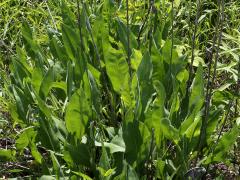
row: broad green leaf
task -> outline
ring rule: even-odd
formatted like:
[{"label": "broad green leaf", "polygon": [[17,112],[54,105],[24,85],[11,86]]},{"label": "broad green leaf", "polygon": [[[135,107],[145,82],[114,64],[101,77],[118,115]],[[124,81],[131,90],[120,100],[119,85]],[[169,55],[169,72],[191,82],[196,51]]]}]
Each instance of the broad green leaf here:
[{"label": "broad green leaf", "polygon": [[109,177],[115,173],[115,167],[114,169],[110,169],[106,171],[104,175],[105,177]]},{"label": "broad green leaf", "polygon": [[82,178],[84,179],[82,180],[92,180],[92,178],[91,178],[87,175],[80,172],[72,171],[72,173],[76,175],[81,177]]},{"label": "broad green leaf", "polygon": [[109,43],[105,42],[104,43],[104,55],[107,73],[110,79],[112,84],[115,91],[121,94],[121,91],[123,91],[127,88],[122,85],[126,84],[124,83],[129,81],[129,76],[128,72],[129,72],[127,61],[126,62],[126,57],[121,49],[118,50],[113,48]]},{"label": "broad green leaf", "polygon": [[59,162],[54,153],[54,152],[51,151],[50,153],[53,165],[53,168],[55,172],[57,179],[61,176],[63,176],[63,172],[60,164],[59,163]]},{"label": "broad green leaf", "polygon": [[130,29],[127,29],[126,25],[119,19],[116,20],[117,27],[118,37],[120,41],[121,41],[124,46],[124,48],[127,55],[128,49],[128,43],[127,39],[128,35],[126,34],[129,34],[129,46],[130,54],[132,54],[132,48],[137,49],[137,42],[136,38],[133,33],[132,33]]},{"label": "broad green leaf", "polygon": [[126,60],[126,56],[121,48],[117,50],[111,46],[109,42],[103,42],[104,44],[103,51],[104,49],[104,57],[108,76],[111,81],[113,88],[116,92],[120,94],[124,102],[127,106],[131,106],[130,88],[129,84],[130,82],[130,78],[128,65]]},{"label": "broad green leaf", "polygon": [[165,166],[166,168],[166,162],[162,160],[157,160],[156,167],[156,174],[157,178],[165,178],[166,177],[165,172],[166,174]]},{"label": "broad green leaf", "polygon": [[11,161],[15,159],[15,157],[16,151],[12,150],[0,149],[0,162],[9,161]]},{"label": "broad green leaf", "polygon": [[239,126],[237,125],[235,125],[232,129],[224,134],[220,139],[216,147],[213,152],[207,159],[205,163],[218,162],[226,162],[226,156],[229,152],[229,151],[236,141],[239,135]]},{"label": "broad green leaf", "polygon": [[[172,58],[172,64],[176,64],[180,62],[176,61],[178,60],[178,54],[176,50],[174,49],[172,49],[172,44],[171,40],[168,39],[165,43],[162,49],[163,60],[168,64],[170,64],[171,58]],[[171,55],[172,52],[172,56]]]},{"label": "broad green leaf", "polygon": [[161,119],[161,122],[160,127],[164,136],[167,138],[176,142],[179,140],[179,136],[178,132],[179,133],[177,129],[172,126],[170,120],[166,118],[162,118],[164,119]]},{"label": "broad green leaf", "polygon": [[[149,52],[146,52],[144,55],[140,64],[137,71],[137,74],[139,85],[140,86],[138,90],[140,91],[140,99],[138,103],[140,103],[141,110],[141,117],[135,117],[138,118],[141,120],[143,119],[143,115],[146,110],[149,101],[151,101],[153,93],[154,93],[154,88],[151,81],[153,65],[152,64]],[[140,110],[140,109],[138,110],[139,112]]]},{"label": "broad green leaf", "polygon": [[138,68],[141,62],[142,58],[142,54],[140,50],[133,49],[132,52],[131,61],[131,65],[133,70],[137,71]]},{"label": "broad green leaf", "polygon": [[35,52],[39,51],[39,47],[37,43],[32,39],[34,39],[33,36],[32,31],[29,25],[30,24],[28,24],[25,22],[24,21],[22,28],[22,34],[25,41],[26,47],[31,56],[33,57],[33,53],[37,53]]},{"label": "broad green leaf", "polygon": [[89,120],[90,112],[90,104],[89,106],[90,101],[90,97],[87,97],[87,95],[83,88],[81,86],[72,96],[66,110],[65,121],[66,121],[66,125],[68,132],[75,136],[77,140],[78,138],[80,141],[85,132],[87,124]]},{"label": "broad green leaf", "polygon": [[94,108],[97,113],[100,114],[101,102],[101,97],[100,92],[97,86],[97,84],[91,72],[89,71],[88,70],[89,85],[90,83],[91,93],[91,97]]},{"label": "broad green leaf", "polygon": [[11,69],[14,71],[14,78],[15,76],[14,80],[17,81],[17,84],[23,86],[23,80],[28,77],[30,77],[30,73],[26,67],[22,64],[23,63],[15,59],[12,60],[13,68],[15,69]]},{"label": "broad green leaf", "polygon": [[188,128],[194,120],[201,110],[205,99],[204,92],[204,86],[203,71],[202,66],[199,66],[199,67],[196,73],[196,76],[192,84],[191,88],[191,92],[189,101],[188,112],[188,117],[182,122],[180,130],[181,134],[183,134]]},{"label": "broad green leaf", "polygon": [[141,62],[138,68],[137,73],[140,84],[144,83],[149,82],[152,76],[152,70],[153,68],[150,55],[149,52],[146,52],[143,57]]},{"label": "broad green leaf", "polygon": [[56,178],[52,176],[48,175],[43,175],[38,179],[43,180],[55,180]]},{"label": "broad green leaf", "polygon": [[51,67],[46,74],[43,79],[40,87],[40,96],[44,99],[45,99],[49,92],[52,84],[55,80],[56,76],[55,78],[56,75],[54,69],[54,67]]},{"label": "broad green leaf", "polygon": [[[75,144],[75,142],[68,142],[70,143],[66,143],[64,149],[63,153],[64,157],[63,158],[67,163],[70,166],[79,165],[83,165],[87,167],[90,167],[91,162],[91,157],[89,149],[87,145],[82,143],[79,143]],[[73,136],[72,138],[74,138]]]},{"label": "broad green leaf", "polygon": [[152,77],[153,81],[158,81],[163,82],[164,78],[165,74],[166,75],[163,61],[163,57],[160,53],[158,49],[157,49],[155,45],[154,45],[152,49],[151,56],[153,67],[153,72]]},{"label": "broad green leaf", "polygon": [[57,35],[53,35],[52,39],[50,41],[50,46],[51,52],[56,59],[57,57],[59,61],[66,61],[67,58],[66,53],[66,52],[63,45],[60,41],[56,36]]},{"label": "broad green leaf", "polygon": [[221,115],[222,115],[223,109],[220,108],[212,111],[210,111],[208,124],[207,125],[206,132],[206,136],[207,142],[208,144],[214,141],[213,140],[211,137],[214,133],[217,127],[217,125]]},{"label": "broad green leaf", "polygon": [[13,93],[16,103],[17,110],[19,118],[25,122],[27,125],[28,123],[27,118],[26,116],[28,107],[27,109],[27,107],[29,103],[24,95],[24,93],[20,88],[13,86],[12,87]]},{"label": "broad green leaf", "polygon": [[119,180],[128,179],[135,180],[139,180],[138,176],[136,172],[133,168],[133,167],[129,165],[125,160],[124,163],[123,169],[121,174],[115,177],[114,178],[114,179]]},{"label": "broad green leaf", "polygon": [[41,69],[37,68],[34,68],[32,73],[32,77],[31,81],[32,79],[32,84],[36,92],[39,94],[41,85],[42,83],[43,77]]},{"label": "broad green leaf", "polygon": [[16,145],[17,149],[21,151],[26,147],[27,147],[32,140],[33,142],[35,138],[37,133],[38,132],[34,131],[33,127],[29,127],[29,128],[24,129],[16,141]]},{"label": "broad green leaf", "polygon": [[126,149],[124,141],[122,135],[122,131],[120,128],[118,135],[117,135],[112,139],[110,143],[108,143],[104,142],[104,146],[107,147],[111,148],[110,149],[111,154],[112,153],[119,152],[125,152],[125,148]]},{"label": "broad green leaf", "polygon": [[80,46],[79,41],[80,43],[80,39],[77,33],[75,32],[77,31],[75,28],[75,30],[68,26],[69,25],[63,24],[62,27],[63,36],[62,36],[63,38],[64,46],[68,55],[72,61],[75,61],[76,54],[77,52],[77,48],[78,50]]},{"label": "broad green leaf", "polygon": [[164,86],[158,81],[156,81],[154,86],[157,92],[157,98],[154,100],[152,109],[150,109],[145,113],[146,117],[146,119],[144,123],[148,126],[149,129],[154,129],[155,134],[156,144],[160,147],[162,137],[161,126],[161,119],[164,118],[164,107],[166,95]]},{"label": "broad green leaf", "polygon": [[98,166],[102,168],[103,169],[107,169],[111,168],[110,161],[110,159],[107,152],[106,148],[105,148],[103,144],[102,148],[102,152]]},{"label": "broad green leaf", "polygon": [[30,146],[31,150],[31,153],[34,158],[37,162],[37,163],[42,164],[43,158],[41,154],[39,152],[36,146],[35,141],[33,144],[32,142]]},{"label": "broad green leaf", "polygon": [[135,161],[137,161],[137,165],[140,166],[144,165],[142,164],[147,157],[147,152],[149,152],[150,139],[151,135],[146,125],[139,121],[132,121],[134,122],[129,122],[123,130],[123,133],[124,141],[126,145],[126,158],[129,164],[133,165]]}]

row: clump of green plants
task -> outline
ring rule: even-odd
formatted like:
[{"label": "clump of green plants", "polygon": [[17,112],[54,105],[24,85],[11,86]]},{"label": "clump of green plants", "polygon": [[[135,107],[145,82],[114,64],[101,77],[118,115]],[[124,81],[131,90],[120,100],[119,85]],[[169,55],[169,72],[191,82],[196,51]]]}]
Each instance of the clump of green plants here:
[{"label": "clump of green plants", "polygon": [[[199,0],[195,3],[175,1],[84,1],[76,0],[75,2],[53,1],[59,20],[56,25],[52,15],[53,26],[44,26],[47,36],[44,43],[39,42],[35,31],[36,25],[24,20],[21,25],[22,43],[17,44],[16,53],[12,56],[8,67],[10,74],[4,74],[4,91],[8,99],[5,103],[9,111],[13,125],[17,132],[14,137],[16,149],[0,149],[0,157],[4,157],[4,161],[15,161],[18,155],[30,155],[33,168],[39,171],[34,176],[53,179],[174,179],[197,179],[222,174],[215,171],[218,167],[220,173],[227,164],[229,168],[239,161],[231,156],[237,151],[239,131],[239,61],[237,54],[239,50],[239,31],[234,31],[237,36],[229,35],[227,30],[223,28],[226,14],[224,1],[220,0],[216,3],[209,3]],[[203,38],[198,30],[207,25],[200,22],[208,15],[202,15],[201,8],[207,5],[214,9],[216,28],[211,36],[213,40]],[[224,73],[232,75],[226,83],[218,85]],[[205,62],[203,52],[204,46],[210,53],[209,61]],[[233,178],[235,174],[228,172],[225,167],[223,178],[229,176]],[[178,22],[176,18],[189,17],[189,22]],[[183,11],[185,7],[193,8],[194,12]],[[188,40],[183,40],[180,34],[185,33]],[[16,173],[22,171],[21,167],[12,171]],[[229,64],[223,61],[225,57],[229,59]],[[229,47],[237,47],[232,52]]]}]

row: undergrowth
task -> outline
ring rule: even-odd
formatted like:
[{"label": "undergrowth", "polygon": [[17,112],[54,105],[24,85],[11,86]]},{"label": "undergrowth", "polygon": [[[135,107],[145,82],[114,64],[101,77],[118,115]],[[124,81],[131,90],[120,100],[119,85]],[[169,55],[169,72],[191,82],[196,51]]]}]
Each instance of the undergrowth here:
[{"label": "undergrowth", "polygon": [[4,178],[17,177],[49,179],[199,179],[232,179],[239,176],[239,122],[240,64],[239,60],[240,46],[239,17],[240,3],[236,1],[223,2],[225,0],[208,1],[204,0],[190,1],[185,0],[181,1],[142,1],[138,0],[114,1],[103,0],[35,1],[4,0],[0,2],[0,48],[1,70],[0,91],[0,175]]}]

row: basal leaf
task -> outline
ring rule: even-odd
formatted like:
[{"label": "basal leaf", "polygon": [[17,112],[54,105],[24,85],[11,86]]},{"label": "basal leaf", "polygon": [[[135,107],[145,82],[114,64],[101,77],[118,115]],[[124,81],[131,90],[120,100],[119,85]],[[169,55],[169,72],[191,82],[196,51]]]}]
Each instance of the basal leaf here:
[{"label": "basal leaf", "polygon": [[188,114],[187,118],[182,122],[180,130],[181,134],[183,134],[191,124],[195,118],[200,112],[202,108],[205,99],[204,92],[204,86],[203,71],[202,66],[199,66],[198,71],[197,69],[196,75],[191,87],[191,93],[189,101]]},{"label": "basal leaf", "polygon": [[89,121],[90,111],[90,104],[89,106],[90,101],[90,97],[87,97],[87,96],[82,87],[79,88],[72,96],[66,110],[65,121],[66,121],[66,125],[68,132],[74,135],[75,135],[76,139],[82,140],[81,139],[81,137],[84,135],[88,121]]}]

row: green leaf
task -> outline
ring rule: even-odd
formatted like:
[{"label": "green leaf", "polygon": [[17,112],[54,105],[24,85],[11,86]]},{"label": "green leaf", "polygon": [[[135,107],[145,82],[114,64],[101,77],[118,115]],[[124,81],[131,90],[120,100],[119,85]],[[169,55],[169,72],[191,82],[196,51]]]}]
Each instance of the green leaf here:
[{"label": "green leaf", "polygon": [[132,32],[128,29],[127,28],[125,24],[118,18],[116,21],[117,27],[118,37],[119,35],[119,40],[121,41],[124,46],[124,48],[127,55],[128,49],[128,41],[127,39],[128,35],[126,34],[129,34],[129,38],[130,54],[132,54],[132,50],[131,50],[132,48],[137,49],[137,42],[136,38]]},{"label": "green leaf", "polygon": [[101,102],[101,95],[96,83],[96,82],[91,72],[89,70],[88,72],[89,82],[91,90],[91,97],[94,108],[97,113],[100,114]]},{"label": "green leaf", "polygon": [[158,81],[156,81],[154,86],[157,92],[157,96],[152,105],[153,107],[146,112],[145,114],[146,118],[144,123],[148,126],[149,129],[154,129],[155,135],[156,144],[160,147],[162,137],[161,126],[161,119],[164,118],[164,108],[165,100],[166,96],[165,89],[162,83]]},{"label": "green leaf", "polygon": [[63,172],[60,164],[59,163],[59,162],[54,153],[55,152],[50,151],[52,161],[53,165],[53,168],[55,172],[57,179],[61,176],[63,176]]},{"label": "green leaf", "polygon": [[106,171],[104,175],[105,177],[109,177],[115,173],[115,167],[114,169],[110,169]]},{"label": "green leaf", "polygon": [[204,92],[204,84],[203,73],[203,69],[200,65],[196,73],[196,76],[192,84],[191,89],[191,93],[189,101],[188,111],[188,115],[186,119],[182,122],[180,129],[181,134],[185,134],[184,133],[188,128],[194,120],[196,116],[200,113],[200,109],[201,110],[205,99]]},{"label": "green leaf", "polygon": [[12,150],[0,149],[0,162],[9,161],[13,161],[15,158],[16,151]]},{"label": "green leaf", "polygon": [[122,49],[114,49],[109,43],[105,42],[104,43],[104,56],[106,67],[107,72],[108,76],[110,79],[112,84],[115,91],[121,94],[121,92],[128,88],[123,86],[127,83],[124,82],[128,82],[130,77],[128,71],[129,73],[128,65],[126,59],[126,57],[123,52]]},{"label": "green leaf", "polygon": [[92,178],[91,178],[87,175],[80,172],[72,171],[72,173],[78,176],[83,178],[83,180],[92,180]]},{"label": "green leaf", "polygon": [[13,93],[16,103],[17,110],[19,118],[25,122],[27,124],[28,124],[26,115],[27,113],[28,105],[29,103],[27,99],[25,98],[27,98],[24,94],[24,93],[21,89],[16,86],[13,85],[12,87]]},{"label": "green leaf", "polygon": [[51,52],[56,59],[57,57],[59,61],[66,61],[67,58],[65,49],[64,48],[64,47],[60,41],[56,36],[57,35],[53,35],[52,39],[50,40],[50,44],[49,44],[51,51]]},{"label": "green leaf", "polygon": [[33,144],[32,142],[30,147],[31,149],[31,153],[35,160],[40,164],[42,164],[43,158],[42,156],[37,149],[35,142]]},{"label": "green leaf", "polygon": [[26,67],[22,64],[23,63],[15,59],[13,59],[12,62],[14,69],[13,68],[14,73],[15,81],[17,81],[17,84],[23,86],[23,82],[24,78],[30,77],[30,73]]},{"label": "green leaf", "polygon": [[123,169],[121,174],[115,177],[114,178],[114,179],[119,180],[128,179],[135,180],[139,180],[138,176],[136,172],[133,168],[133,167],[129,165],[125,160],[124,163]]},{"label": "green leaf", "polygon": [[110,153],[121,152],[125,152],[125,147],[126,149],[125,145],[122,135],[122,131],[120,128],[118,135],[117,135],[112,139],[110,143],[108,143],[104,142],[104,146],[110,148]]},{"label": "green leaf", "polygon": [[70,98],[72,94],[72,92],[74,89],[73,73],[73,66],[71,62],[69,61],[67,65],[67,73],[66,71],[67,75],[66,79],[67,83],[67,92],[68,98]]},{"label": "green leaf", "polygon": [[126,145],[126,158],[129,164],[133,165],[135,161],[139,162],[137,164],[138,166],[142,166],[143,165],[142,163],[146,160],[147,156],[148,148],[149,148],[150,140],[151,135],[146,125],[143,123],[139,121],[132,121],[134,122],[129,122],[123,130],[123,133],[124,141]]},{"label": "green leaf", "polygon": [[146,82],[150,81],[150,80],[152,76],[152,70],[153,68],[150,55],[149,52],[146,52],[143,57],[141,62],[138,68],[137,73],[140,84],[144,82],[146,83]]},{"label": "green leaf", "polygon": [[226,156],[229,152],[229,151],[236,141],[239,135],[239,126],[237,125],[235,125],[232,129],[224,134],[220,139],[214,151],[207,159],[205,163],[218,162],[226,162]]},{"label": "green leaf", "polygon": [[40,180],[55,180],[56,178],[52,176],[48,175],[44,175],[40,177]]},{"label": "green leaf", "polygon": [[142,54],[140,50],[133,49],[132,55],[131,58],[131,63],[132,69],[136,71],[138,68],[141,62],[142,58]]},{"label": "green leaf", "polygon": [[75,138],[81,140],[82,136],[84,135],[89,118],[90,114],[90,104],[89,106],[90,101],[90,97],[87,97],[87,95],[82,87],[79,88],[72,96],[68,105],[67,104],[65,119],[68,132],[76,136],[75,137]]},{"label": "green leaf", "polygon": [[[165,43],[162,49],[162,53],[163,59],[167,64],[170,64],[171,58],[172,58],[172,64],[176,64],[180,62],[176,61],[178,60],[178,54],[174,48],[172,51],[172,44],[171,40],[168,39]],[[171,55],[172,52],[172,56]]]},{"label": "green leaf", "polygon": [[25,129],[24,129],[16,141],[16,148],[21,151],[22,150],[29,145],[30,142],[35,139],[37,132],[33,130],[35,129],[33,127],[29,127]]},{"label": "green leaf", "polygon": [[153,72],[152,77],[153,81],[158,81],[163,82],[164,80],[164,76],[165,78],[166,74],[164,66],[163,57],[160,53],[158,49],[157,50],[156,46],[153,46],[151,54],[151,56],[153,67]]},{"label": "green leaf", "polygon": [[120,94],[126,106],[131,106],[132,102],[131,103],[130,90],[130,78],[128,65],[126,59],[126,55],[124,54],[120,44],[119,43],[120,49],[116,49],[111,46],[110,43],[105,41],[103,46],[104,56],[106,67],[107,74],[115,91]]},{"label": "green leaf", "polygon": [[170,120],[166,118],[163,118],[161,121],[160,127],[162,131],[164,136],[167,138],[176,142],[179,140],[179,136],[178,132],[179,133],[177,129],[172,126]]},{"label": "green leaf", "polygon": [[99,163],[99,167],[101,167],[103,169],[107,169],[111,168],[110,161],[108,154],[105,147],[103,145],[102,150],[102,152],[101,157]]},{"label": "green leaf", "polygon": [[[80,143],[78,141],[77,145],[76,143],[71,141],[71,142],[65,144],[64,150],[63,152],[64,156],[63,158],[67,163],[70,166],[79,165],[83,165],[87,167],[90,167],[91,161],[90,163],[91,158],[88,146],[86,144]],[[73,136],[72,138],[74,138]]]},{"label": "green leaf", "polygon": [[42,81],[40,88],[40,94],[43,99],[45,99],[49,92],[51,88],[52,83],[55,81],[55,76],[56,76],[55,74],[54,67],[51,67],[47,72]]},{"label": "green leaf", "polygon": [[75,30],[73,29],[69,26],[65,24],[63,24],[62,27],[63,36],[62,36],[64,44],[64,46],[68,55],[73,62],[75,61],[75,57],[76,57],[77,50],[80,46],[79,41],[80,43],[80,39],[78,34],[75,32],[77,32],[76,28]]}]

